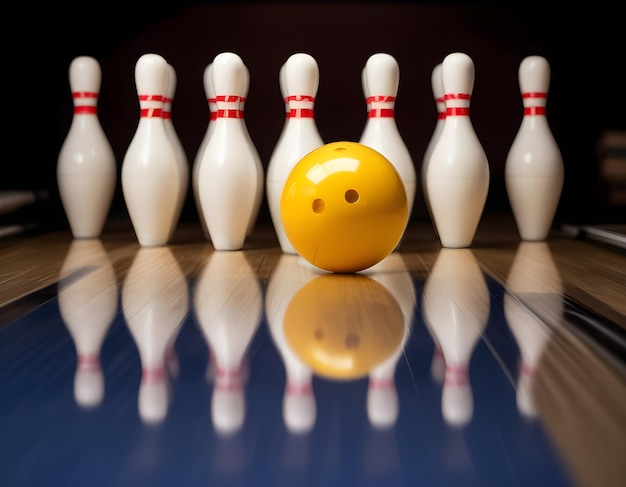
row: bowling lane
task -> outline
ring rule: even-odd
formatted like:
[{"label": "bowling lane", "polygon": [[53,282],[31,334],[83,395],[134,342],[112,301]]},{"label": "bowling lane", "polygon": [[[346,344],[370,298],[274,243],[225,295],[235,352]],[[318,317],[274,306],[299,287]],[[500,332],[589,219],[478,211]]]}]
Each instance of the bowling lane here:
[{"label": "bowling lane", "polygon": [[[617,352],[575,326],[579,315],[603,321],[563,293],[571,287],[558,254],[545,247],[500,246],[493,249],[491,265],[485,248],[445,251],[424,243],[424,251],[396,253],[360,275],[328,275],[253,239],[247,250],[218,253],[196,239],[166,248],[141,249],[130,240],[113,236],[102,245],[64,241],[50,272],[52,283],[38,291],[40,300],[0,327],[0,427],[3,433],[0,451],[0,484],[21,486],[74,485],[393,485],[616,485],[625,473],[621,453],[626,445],[625,373]],[[404,245],[422,246],[410,237]]]}]

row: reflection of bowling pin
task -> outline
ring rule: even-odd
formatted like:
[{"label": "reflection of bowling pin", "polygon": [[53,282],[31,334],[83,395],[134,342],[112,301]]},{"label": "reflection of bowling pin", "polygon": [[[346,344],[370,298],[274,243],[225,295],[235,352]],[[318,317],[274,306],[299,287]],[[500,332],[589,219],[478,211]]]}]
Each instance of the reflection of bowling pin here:
[{"label": "reflection of bowling pin", "polygon": [[239,250],[243,247],[250,221],[253,216],[257,199],[258,179],[261,175],[258,170],[257,159],[249,144],[245,125],[240,108],[241,98],[246,96],[247,69],[242,60],[237,54],[230,52],[222,52],[214,58],[211,69],[214,89],[216,94],[217,114],[213,131],[207,143],[198,171],[198,189],[202,210],[212,243],[216,250]]},{"label": "reflection of bowling pin", "polygon": [[72,337],[76,349],[77,365],[74,381],[74,393],[76,402],[82,406],[88,407],[100,404],[104,395],[104,380],[101,369],[100,352],[103,341],[117,310],[118,289],[114,270],[100,239],[74,240],[71,244],[60,273],[58,300],[60,313]]},{"label": "reflection of bowling pin", "polygon": [[96,59],[88,56],[79,56],[70,63],[69,78],[74,106],[74,112],[71,125],[58,157],[57,168],[57,179],[61,200],[74,238],[92,238],[100,236],[110,208],[114,194],[117,175],[116,161],[113,150],[104,132],[97,116],[97,104],[101,82],[101,69]]},{"label": "reflection of bowling pin", "polygon": [[176,214],[179,197],[181,172],[175,151],[168,135],[163,117],[163,102],[169,81],[170,74],[167,62],[158,54],[144,54],[138,59],[135,69],[135,78],[140,106],[140,119],[135,133],[124,157],[122,168],[122,187],[124,198],[135,233],[141,246],[158,246],[167,244],[176,224]]},{"label": "reflection of bowling pin", "polygon": [[[168,65],[169,74],[166,95],[163,102],[163,117],[166,130],[176,154],[179,171],[179,190],[175,216],[174,220],[177,224],[179,220],[181,212],[185,202],[189,183],[189,163],[186,153],[178,136],[171,116],[171,108],[176,90],[177,80],[176,73],[172,65]],[[172,234],[174,233],[175,225],[172,228]]]},{"label": "reflection of bowling pin", "polygon": [[464,53],[456,52],[446,56],[442,63],[441,73],[446,107],[446,119],[427,166],[426,175],[427,192],[436,229],[443,247],[454,248],[469,247],[473,240],[487,199],[490,175],[488,161],[484,150],[476,134],[470,118],[469,107],[475,76],[474,64],[471,58]]},{"label": "reflection of bowling pin", "polygon": [[282,359],[285,368],[286,378],[282,409],[283,419],[288,430],[294,433],[302,433],[309,432],[315,424],[317,411],[312,382],[312,371],[296,354],[287,342],[284,330],[284,319],[286,310],[293,297],[302,286],[320,274],[314,268],[300,264],[300,256],[288,254],[283,254],[270,278],[267,289],[265,306],[266,316],[273,341]]},{"label": "reflection of bowling pin", "polygon": [[548,246],[545,242],[521,242],[518,249],[506,282],[507,288],[503,304],[506,320],[517,342],[521,355],[521,364],[518,372],[517,395],[517,404],[521,413],[529,417],[536,416],[532,392],[532,386],[537,364],[550,337],[552,328],[560,324],[564,313],[563,292],[562,283]]},{"label": "reflection of bowling pin", "polygon": [[401,255],[395,252],[362,273],[384,285],[398,302],[404,315],[405,324],[405,331],[401,343],[395,352],[386,360],[372,369],[369,374],[367,398],[367,411],[370,422],[377,427],[386,428],[394,425],[397,419],[399,408],[397,390],[395,384],[395,373],[399,359],[403,356],[405,344],[411,332],[416,302],[415,290],[412,278],[408,272]]},{"label": "reflection of bowling pin", "polygon": [[442,248],[428,277],[423,292],[423,315],[425,322],[441,347],[445,363],[445,379],[442,394],[442,412],[445,420],[452,425],[465,425],[471,420],[473,413],[473,400],[469,376],[469,366],[473,351],[487,323],[490,310],[490,295],[482,272],[472,252],[468,249],[450,249]]},{"label": "reflection of bowling pin", "polygon": [[446,107],[444,99],[444,92],[441,74],[442,63],[438,63],[434,68],[431,75],[431,86],[435,101],[438,116],[436,124],[426,149],[422,162],[421,175],[422,189],[424,198],[429,214],[432,220],[432,212],[428,196],[426,180],[427,170],[431,155],[441,133],[445,121],[446,111]]},{"label": "reflection of bowling pin", "polygon": [[122,288],[122,307],[124,316],[139,353],[142,367],[142,373],[138,399],[139,416],[146,422],[155,423],[162,421],[166,415],[169,402],[166,365],[168,349],[172,346],[187,312],[189,303],[187,282],[171,250],[167,246],[166,247],[140,248],[129,269]]},{"label": "reflection of bowling pin", "polygon": [[400,72],[398,63],[394,57],[386,53],[376,53],[369,57],[362,73],[362,82],[367,103],[370,107],[364,129],[359,142],[376,150],[388,159],[397,170],[404,184],[409,209],[407,219],[411,217],[416,189],[416,171],[413,161],[406,145],[397,127],[394,109],[399,86]]},{"label": "reflection of bowling pin", "polygon": [[558,204],[564,181],[564,168],[560,150],[550,129],[546,115],[547,96],[550,80],[550,67],[548,61],[540,56],[528,56],[519,65],[519,81],[524,109],[522,122],[507,156],[505,167],[505,182],[511,208],[522,240],[544,240],[548,235]]},{"label": "reflection of bowling pin", "polygon": [[200,201],[198,184],[199,184],[198,178],[199,168],[206,146],[215,126],[215,121],[217,117],[217,107],[215,99],[215,95],[212,78],[212,66],[210,62],[205,69],[203,75],[204,92],[207,99],[209,111],[209,121],[204,135],[195,157],[192,169],[192,189],[196,208],[204,235],[207,240],[210,239],[205,219],[202,212]]},{"label": "reflection of bowling pin", "polygon": [[248,262],[243,251],[213,252],[198,278],[194,295],[194,310],[197,320],[216,365],[216,374],[211,405],[212,420],[215,428],[220,434],[232,434],[242,427],[245,417],[245,402],[242,373],[247,349],[261,321],[263,304],[261,287],[257,277]]},{"label": "reflection of bowling pin", "polygon": [[297,53],[290,56],[280,69],[279,76],[279,82],[287,110],[286,119],[280,136],[269,160],[266,184],[267,188],[268,204],[273,224],[282,250],[286,253],[295,254],[296,252],[285,234],[280,213],[280,200],[284,184],[293,166],[309,152],[321,146],[323,142],[318,130],[314,116],[314,106],[319,84],[319,69],[316,60],[308,54],[302,53]]}]

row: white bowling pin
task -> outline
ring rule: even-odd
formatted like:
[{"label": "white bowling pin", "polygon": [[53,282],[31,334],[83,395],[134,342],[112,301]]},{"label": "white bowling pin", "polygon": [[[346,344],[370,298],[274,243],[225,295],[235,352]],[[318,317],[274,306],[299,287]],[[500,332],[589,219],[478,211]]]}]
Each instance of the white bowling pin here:
[{"label": "white bowling pin", "polygon": [[135,133],[124,157],[121,174],[123,195],[134,230],[141,246],[159,246],[166,245],[175,226],[179,201],[181,173],[176,153],[168,135],[163,117],[163,103],[169,80],[169,68],[164,58],[156,54],[144,54],[138,60],[135,67],[135,79],[140,105],[140,119]]},{"label": "white bowling pin", "polygon": [[490,172],[486,154],[476,134],[470,118],[470,102],[475,76],[474,62],[466,53],[456,52],[446,56],[443,61],[441,71],[446,107],[446,119],[442,130],[428,163],[426,173],[427,192],[436,229],[443,247],[454,248],[471,247],[486,201],[489,188]]},{"label": "white bowling pin", "polygon": [[177,77],[176,72],[172,65],[168,65],[169,74],[166,95],[163,102],[163,117],[166,130],[175,152],[179,168],[179,190],[175,216],[174,218],[175,224],[172,228],[171,238],[176,228],[176,224],[179,220],[186,199],[189,183],[189,163],[187,155],[175,129],[171,114],[172,105],[176,90],[177,84]]},{"label": "white bowling pin", "polygon": [[462,426],[468,423],[473,415],[473,399],[469,375],[470,362],[475,347],[487,323],[490,312],[490,294],[482,272],[471,250],[442,248],[426,281],[423,293],[423,317],[426,325],[437,340],[441,348],[445,363],[445,378],[442,393],[442,413],[445,421],[453,425]]},{"label": "white bowling pin", "polygon": [[121,301],[124,318],[137,347],[142,365],[142,373],[138,396],[138,409],[141,419],[147,423],[159,423],[165,418],[170,400],[169,395],[167,369],[168,351],[172,346],[188,311],[189,301],[187,281],[171,250],[166,246],[148,248],[140,248],[134,259],[123,283]]},{"label": "white bowling pin", "polygon": [[77,240],[72,241],[62,266],[59,279],[58,296],[59,310],[65,324],[72,337],[76,351],[77,363],[74,379],[74,396],[78,405],[85,407],[91,407],[99,405],[103,399],[105,386],[100,361],[100,351],[105,337],[117,311],[118,290],[115,272],[104,247],[99,239]]},{"label": "white bowling pin", "polygon": [[367,397],[367,412],[370,423],[377,428],[388,428],[395,425],[399,411],[399,404],[397,390],[395,384],[395,374],[398,362],[403,355],[405,344],[411,333],[416,302],[415,288],[412,277],[408,272],[401,255],[394,252],[377,264],[361,273],[382,284],[391,293],[398,303],[403,313],[405,322],[403,338],[395,352],[391,356],[371,370],[369,374]]},{"label": "white bowling pin", "polygon": [[283,398],[282,409],[283,420],[286,427],[291,433],[306,433],[312,430],[316,420],[317,408],[312,383],[312,370],[293,350],[289,345],[285,336],[284,325],[285,312],[293,297],[306,283],[320,275],[314,268],[300,264],[301,258],[297,255],[283,253],[269,280],[265,300],[265,312],[272,339],[282,359],[286,375],[286,380]]},{"label": "white bowling pin", "polygon": [[259,154],[247,128],[245,120],[245,102],[247,98],[249,90],[250,77],[248,68],[245,66],[245,81],[244,94],[240,101],[240,111],[245,134],[250,148],[250,150],[254,157],[258,174],[256,196],[254,207],[246,232],[246,236],[251,235],[255,227],[263,200],[264,196],[265,170]]},{"label": "white bowling pin", "polygon": [[215,121],[217,117],[217,105],[215,99],[215,94],[212,77],[212,65],[210,62],[206,67],[203,74],[203,82],[204,90],[208,105],[209,113],[209,118],[208,125],[200,145],[196,153],[192,169],[192,188],[195,204],[203,234],[207,240],[211,240],[202,210],[199,194],[199,172],[200,164],[206,148],[206,146],[215,126]]},{"label": "white bowling pin", "polygon": [[117,176],[117,168],[114,152],[97,116],[97,105],[102,75],[100,66],[97,60],[88,56],[80,56],[73,59],[69,69],[69,80],[73,98],[74,112],[70,128],[61,148],[57,163],[57,181],[60,197],[74,238],[98,238],[101,234],[113,200]]},{"label": "white bowling pin", "polygon": [[240,430],[244,422],[246,413],[243,370],[248,347],[260,324],[263,311],[263,299],[259,280],[249,264],[243,251],[213,252],[198,278],[193,300],[195,316],[216,366],[214,387],[211,402],[211,415],[214,426],[218,433],[228,435]]},{"label": "white bowling pin", "polygon": [[410,219],[413,207],[416,189],[416,171],[413,161],[406,145],[397,127],[395,116],[395,105],[399,87],[400,71],[398,63],[394,57],[386,53],[376,53],[367,60],[362,77],[366,102],[370,107],[364,129],[359,142],[378,151],[390,161],[398,172],[404,184],[409,209],[407,219]]},{"label": "white bowling pin", "polygon": [[426,182],[427,170],[432,152],[438,140],[444,125],[446,113],[446,107],[444,97],[444,92],[441,72],[443,64],[439,63],[433,69],[431,76],[431,85],[437,111],[437,120],[432,134],[428,144],[422,161],[421,176],[422,188],[424,200],[431,219],[432,221],[432,212],[428,195],[428,190]]},{"label": "white bowling pin", "polygon": [[319,133],[314,115],[314,106],[319,85],[319,68],[317,62],[311,55],[304,53],[297,53],[290,56],[280,69],[279,76],[279,82],[287,110],[283,129],[274,148],[268,164],[266,186],[267,200],[273,225],[281,248],[284,253],[295,254],[297,253],[285,234],[280,213],[280,201],[285,181],[294,165],[307,154],[324,144]]},{"label": "white bowling pin", "polygon": [[519,245],[506,282],[507,291],[503,299],[504,312],[508,325],[516,339],[520,352],[521,361],[518,372],[517,393],[518,410],[524,415],[532,418],[537,415],[532,390],[535,374],[539,361],[555,327],[561,324],[564,312],[563,287],[559,272],[553,260],[547,243],[543,241],[531,242],[523,242]]},{"label": "white bowling pin", "polygon": [[213,85],[216,93],[217,115],[214,131],[209,139],[198,170],[198,189],[203,213],[213,246],[217,250],[237,250],[243,248],[249,224],[255,210],[257,195],[259,171],[256,157],[249,144],[245,126],[240,107],[241,98],[246,94],[246,68],[242,60],[237,54],[230,52],[222,52],[215,57],[212,64]]},{"label": "white bowling pin", "polygon": [[505,182],[511,208],[522,240],[545,240],[550,230],[560,198],[564,181],[564,168],[562,156],[548,123],[546,115],[546,107],[550,78],[550,65],[543,56],[528,56],[519,65],[519,83],[524,109],[521,125],[507,155],[505,166]]}]

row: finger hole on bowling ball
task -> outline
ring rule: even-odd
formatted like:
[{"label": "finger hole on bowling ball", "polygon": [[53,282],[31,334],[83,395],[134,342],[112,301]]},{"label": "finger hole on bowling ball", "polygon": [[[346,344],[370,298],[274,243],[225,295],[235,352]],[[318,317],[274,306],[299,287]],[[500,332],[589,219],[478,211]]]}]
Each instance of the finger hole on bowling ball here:
[{"label": "finger hole on bowling ball", "polygon": [[322,199],[316,198],[318,199],[313,200],[312,207],[313,212],[317,214],[323,213],[325,210],[325,201]]},{"label": "finger hole on bowling ball", "polygon": [[360,338],[358,334],[353,333],[349,333],[345,338],[345,345],[346,349],[351,350],[357,349],[359,346],[360,342]]},{"label": "finger hole on bowling ball", "polygon": [[350,189],[345,192],[345,196],[344,196],[346,201],[351,204],[357,202],[359,198],[359,194],[356,190]]}]

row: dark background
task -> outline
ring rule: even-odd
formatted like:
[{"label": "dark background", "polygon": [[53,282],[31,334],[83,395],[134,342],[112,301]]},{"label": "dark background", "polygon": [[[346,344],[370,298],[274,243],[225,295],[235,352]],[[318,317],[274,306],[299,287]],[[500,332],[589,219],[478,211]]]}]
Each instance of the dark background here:
[{"label": "dark background", "polygon": [[[389,2],[174,2],[112,7],[99,3],[38,7],[25,5],[5,9],[4,26],[5,134],[5,155],[0,176],[0,189],[46,189],[51,197],[38,211],[48,226],[67,227],[56,186],[56,160],[71,122],[73,108],[68,78],[69,62],[79,54],[97,57],[102,67],[102,83],[98,107],[100,120],[118,160],[118,189],[109,218],[127,218],[120,182],[121,164],[140,117],[134,78],[134,64],[146,52],[160,53],[177,70],[178,82],[171,116],[191,164],[208,125],[208,109],[202,79],[204,69],[220,51],[236,51],[249,68],[251,77],[246,112],[248,130],[266,167],[285,120],[278,82],[279,67],[295,52],[307,52],[317,59],[320,70],[320,83],[315,109],[317,125],[324,141],[358,140],[365,124],[366,111],[360,80],[361,70],[370,55],[380,51],[392,54],[400,64],[400,83],[396,105],[396,122],[412,156],[419,176],[423,156],[437,118],[430,82],[431,71],[449,52],[464,51],[474,59],[476,76],[471,106],[472,123],[489,159],[492,180],[485,212],[510,212],[504,184],[504,162],[523,115],[517,75],[518,65],[526,55],[544,55],[551,64],[552,75],[547,107],[548,120],[564,157],[566,179],[556,221],[584,223],[624,220],[624,208],[609,207],[602,199],[596,151],[597,138],[606,130],[626,130],[623,10],[617,3],[554,11],[543,4],[492,6],[457,3]],[[190,188],[181,220],[198,221]],[[423,197],[417,192],[413,219],[428,219]],[[269,214],[264,203],[259,221],[269,221]]]}]

